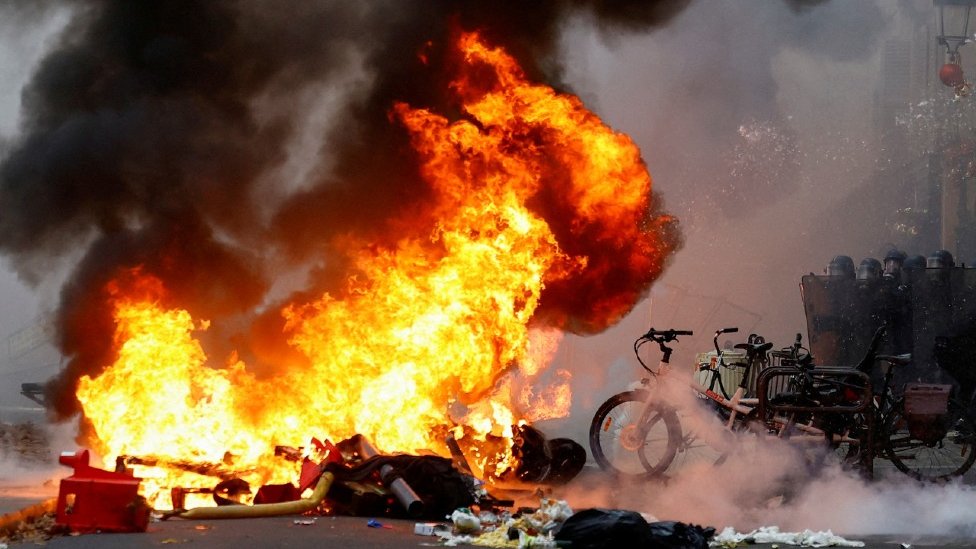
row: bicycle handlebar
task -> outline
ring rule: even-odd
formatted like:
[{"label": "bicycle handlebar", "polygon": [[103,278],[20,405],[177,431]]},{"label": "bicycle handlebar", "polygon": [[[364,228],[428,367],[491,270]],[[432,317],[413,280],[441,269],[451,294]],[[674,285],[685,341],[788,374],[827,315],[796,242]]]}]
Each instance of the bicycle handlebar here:
[{"label": "bicycle handlebar", "polygon": [[634,343],[634,351],[638,361],[642,367],[652,375],[657,375],[654,371],[646,365],[642,359],[638,350],[644,343],[652,341],[657,343],[663,355],[661,361],[663,363],[669,363],[672,349],[666,345],[670,342],[676,341],[678,336],[690,336],[694,333],[690,330],[677,330],[673,329],[663,330],[657,330],[652,327],[649,331],[641,335]]},{"label": "bicycle handlebar", "polygon": [[727,333],[734,333],[738,332],[738,327],[726,327],[728,328],[723,328],[716,331],[713,338],[713,344],[717,357],[718,355],[720,362],[722,359],[722,353],[718,343],[718,339],[720,335]]},{"label": "bicycle handlebar", "polygon": [[640,339],[652,340],[660,342],[668,342],[676,340],[677,336],[692,336],[694,331],[688,330],[677,330],[673,329],[663,330],[657,330],[652,327],[649,331],[642,335]]}]

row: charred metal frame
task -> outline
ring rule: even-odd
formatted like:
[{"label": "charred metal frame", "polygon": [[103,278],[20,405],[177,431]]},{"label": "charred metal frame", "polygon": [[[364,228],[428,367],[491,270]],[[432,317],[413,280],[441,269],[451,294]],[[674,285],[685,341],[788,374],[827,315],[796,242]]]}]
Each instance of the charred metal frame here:
[{"label": "charred metal frame", "polygon": [[40,383],[21,383],[21,394],[32,401],[46,408],[44,385]]}]

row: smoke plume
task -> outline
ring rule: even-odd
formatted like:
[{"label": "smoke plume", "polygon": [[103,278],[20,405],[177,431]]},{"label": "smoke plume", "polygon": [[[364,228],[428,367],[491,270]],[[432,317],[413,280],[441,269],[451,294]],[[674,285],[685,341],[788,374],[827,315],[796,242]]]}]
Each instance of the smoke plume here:
[{"label": "smoke plume", "polygon": [[[62,418],[78,411],[73,395],[78,377],[99,372],[111,355],[111,317],[105,301],[108,282],[136,267],[163,280],[172,302],[215,323],[208,341],[217,353],[247,341],[240,352],[258,363],[286,347],[275,335],[283,321],[269,301],[288,298],[268,293],[327,291],[349,275],[342,255],[332,247],[338,236],[352,233],[380,244],[394,240],[398,229],[390,222],[428,198],[405,132],[391,123],[389,113],[394,100],[460,117],[447,86],[452,32],[476,29],[517,57],[531,78],[559,83],[561,68],[553,55],[560,24],[569,13],[588,12],[606,28],[651,29],[681,13],[688,1],[602,3],[575,1],[538,3],[421,2],[317,3],[281,8],[279,3],[256,0],[248,2],[144,2],[114,1],[70,3],[74,17],[22,91],[22,127],[0,163],[0,247],[24,279],[40,283],[61,257],[78,257],[63,289],[58,314],[59,346],[70,361],[60,376],[49,384],[49,398]],[[294,158],[307,121],[309,97],[318,93],[338,102],[306,158]],[[299,181],[281,180],[287,166],[304,162]],[[282,290],[279,282],[289,274],[304,281]],[[585,301],[555,316],[573,315],[588,308]],[[35,16],[26,2],[14,10],[23,18]],[[561,309],[557,297],[544,301],[550,309]]]}]

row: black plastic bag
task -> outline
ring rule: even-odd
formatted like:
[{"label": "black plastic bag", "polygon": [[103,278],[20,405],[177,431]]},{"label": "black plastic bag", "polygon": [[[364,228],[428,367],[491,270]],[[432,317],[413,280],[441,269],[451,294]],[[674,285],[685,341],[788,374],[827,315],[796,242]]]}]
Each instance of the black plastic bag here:
[{"label": "black plastic bag", "polygon": [[649,523],[637,512],[625,510],[605,509],[594,509],[581,510],[566,520],[555,536],[556,542],[569,542],[571,549],[607,549],[624,547],[678,549],[706,549],[715,530],[673,521],[666,521]]},{"label": "black plastic bag", "polygon": [[715,529],[711,527],[705,527],[673,521],[661,521],[648,524],[653,538],[651,547],[672,548],[707,549],[709,540],[715,535]]},{"label": "black plastic bag", "polygon": [[[423,515],[419,518],[440,519],[460,507],[467,507],[475,503],[475,479],[458,471],[450,460],[439,456],[420,456],[402,454],[398,455],[380,455],[367,459],[352,467],[334,463],[327,464],[326,470],[335,474],[336,485],[347,481],[357,482],[375,482],[383,465],[390,465],[398,476],[404,480],[423,502]],[[350,510],[350,514],[380,514],[366,505],[361,511]],[[396,515],[403,510],[397,506],[385,514]],[[329,497],[333,499],[334,495],[330,490]]]}]

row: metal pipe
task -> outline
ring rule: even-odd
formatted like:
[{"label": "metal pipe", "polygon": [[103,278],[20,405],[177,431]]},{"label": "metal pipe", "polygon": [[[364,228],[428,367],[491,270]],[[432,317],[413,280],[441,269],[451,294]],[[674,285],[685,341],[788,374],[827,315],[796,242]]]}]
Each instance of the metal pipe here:
[{"label": "metal pipe", "polygon": [[[385,487],[391,491],[410,516],[415,518],[421,516],[424,510],[424,503],[409,485],[391,465],[387,464],[380,467],[380,477]],[[364,460],[381,454],[361,435],[356,435],[358,439],[359,453]]]},{"label": "metal pipe", "polygon": [[859,447],[860,465],[865,476],[870,479],[874,477],[874,469],[873,465],[876,452],[874,438],[876,414],[874,408],[873,391],[869,375],[855,368],[839,367],[820,367],[816,375],[821,378],[835,378],[839,380],[849,379],[853,377],[860,378],[862,382],[860,400],[849,405],[839,405],[819,407],[772,404],[768,403],[768,386],[772,377],[796,375],[797,371],[795,367],[775,366],[762,371],[757,380],[757,392],[759,399],[758,409],[760,417],[765,417],[766,411],[830,414],[844,414],[859,413],[863,415],[866,431]]},{"label": "metal pipe", "polygon": [[310,497],[286,502],[249,505],[234,505],[214,507],[198,507],[166,516],[164,514],[164,519],[173,516],[185,519],[195,519],[199,520],[216,519],[249,518],[301,514],[314,509],[322,502],[330,488],[334,479],[334,474],[330,472],[323,472],[319,479],[313,492]]}]

